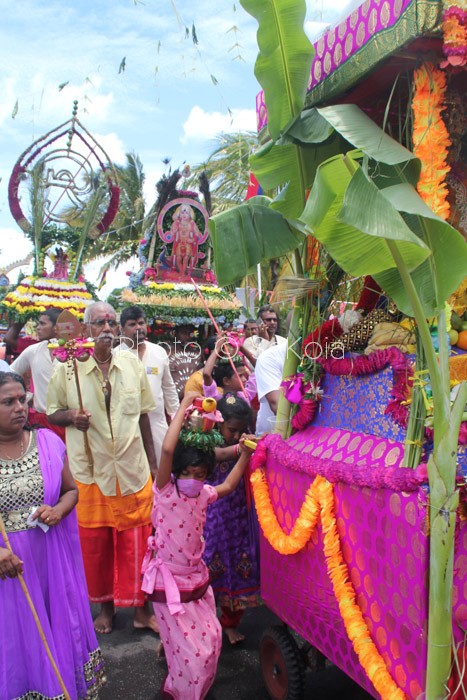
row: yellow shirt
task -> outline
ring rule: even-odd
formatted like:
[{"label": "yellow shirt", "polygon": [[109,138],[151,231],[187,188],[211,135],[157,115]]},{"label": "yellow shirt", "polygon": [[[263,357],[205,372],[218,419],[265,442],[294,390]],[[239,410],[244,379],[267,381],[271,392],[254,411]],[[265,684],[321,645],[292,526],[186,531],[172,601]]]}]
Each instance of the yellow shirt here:
[{"label": "yellow shirt", "polygon": [[[69,463],[74,478],[83,484],[96,483],[104,496],[115,496],[117,492],[117,479],[122,496],[133,494],[142,489],[148,481],[150,473],[139,425],[140,415],[154,409],[154,402],[144,368],[139,359],[130,353],[119,349],[113,354],[108,374],[108,378],[111,388],[109,414],[107,414],[103,389],[103,374],[92,356],[85,362],[77,362],[78,374],[84,408],[91,413],[90,426],[87,433],[94,464],[92,470],[88,463],[84,442],[84,433],[71,426],[66,427],[66,440]],[[62,409],[79,409],[79,404],[75,378],[65,363],[57,363],[47,393],[47,415]]]},{"label": "yellow shirt", "polygon": [[202,370],[197,370],[189,377],[185,385],[184,393],[191,392],[196,392],[202,395],[203,393],[203,374]]},{"label": "yellow shirt", "polygon": [[[203,370],[197,370],[189,377],[185,385],[184,393],[193,392],[203,395],[204,394],[203,385]],[[223,395],[223,388],[217,387],[218,392]]]}]

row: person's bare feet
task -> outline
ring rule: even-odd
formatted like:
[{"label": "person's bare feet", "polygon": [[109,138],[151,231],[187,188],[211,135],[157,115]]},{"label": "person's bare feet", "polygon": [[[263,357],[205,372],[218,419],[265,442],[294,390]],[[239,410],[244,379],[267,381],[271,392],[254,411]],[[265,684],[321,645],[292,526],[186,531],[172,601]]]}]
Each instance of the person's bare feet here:
[{"label": "person's bare feet", "polygon": [[97,617],[95,618],[93,623],[96,633],[103,634],[110,634],[112,630],[112,626],[113,618],[115,615],[115,607],[113,601],[109,601],[111,602],[106,602],[101,605],[101,610]]},{"label": "person's bare feet", "polygon": [[146,603],[143,607],[139,607],[135,608],[134,619],[133,623],[134,629],[149,629],[159,635],[159,629],[157,624],[156,619],[152,611],[149,606],[149,603]]},{"label": "person's bare feet", "polygon": [[233,627],[224,627],[223,629],[230,643],[234,645],[241,642],[245,640],[245,635],[240,633],[237,628]]}]

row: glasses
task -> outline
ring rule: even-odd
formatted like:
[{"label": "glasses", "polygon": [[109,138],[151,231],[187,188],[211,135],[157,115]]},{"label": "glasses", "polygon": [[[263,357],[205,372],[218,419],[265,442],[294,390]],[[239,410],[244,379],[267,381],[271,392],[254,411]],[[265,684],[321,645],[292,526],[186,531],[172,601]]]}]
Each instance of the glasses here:
[{"label": "glasses", "polygon": [[115,328],[118,326],[118,322],[116,320],[100,319],[95,321],[90,321],[89,324],[95,326],[99,328],[103,328],[107,324],[108,324],[110,328]]}]

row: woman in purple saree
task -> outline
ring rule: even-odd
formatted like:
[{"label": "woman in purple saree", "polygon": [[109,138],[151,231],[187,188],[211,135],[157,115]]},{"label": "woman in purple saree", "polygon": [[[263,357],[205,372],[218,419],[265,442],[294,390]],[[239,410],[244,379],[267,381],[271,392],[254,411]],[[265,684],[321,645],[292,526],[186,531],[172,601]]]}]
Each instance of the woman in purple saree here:
[{"label": "woman in purple saree", "polygon": [[80,700],[98,698],[98,689],[103,681],[103,662],[94,631],[89,607],[74,507],[78,496],[66,461],[64,443],[50,430],[30,431],[24,428],[27,416],[26,392],[21,377],[12,373],[0,372],[0,511],[13,553],[9,552],[0,535],[0,687],[0,699],[5,700],[60,700],[65,696],[48,657],[17,575],[22,572],[50,649],[70,698]]}]

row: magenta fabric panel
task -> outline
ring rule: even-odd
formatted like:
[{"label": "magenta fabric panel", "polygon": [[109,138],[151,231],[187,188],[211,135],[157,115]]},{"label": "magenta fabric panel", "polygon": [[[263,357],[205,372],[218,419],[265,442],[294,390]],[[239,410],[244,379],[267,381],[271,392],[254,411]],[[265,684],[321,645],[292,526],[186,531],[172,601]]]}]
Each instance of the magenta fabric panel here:
[{"label": "magenta fabric panel", "polygon": [[[397,493],[387,489],[374,490],[338,483],[335,488],[337,522],[341,538],[343,554],[348,566],[358,601],[374,640],[394,679],[410,698],[415,699],[422,692],[426,661],[426,635],[427,601],[426,574],[428,566],[427,512],[426,495],[422,489],[411,493]],[[320,526],[307,547],[296,555],[286,557],[278,554],[261,536],[261,592],[266,602],[282,619],[375,697],[379,697],[362,669],[347,637],[326,569],[322,545],[321,530]],[[267,469],[272,501],[279,523],[288,533],[292,527],[312,479],[309,475],[291,471],[269,459]],[[458,559],[467,549],[465,538],[458,545]]]},{"label": "magenta fabric panel", "polygon": [[467,521],[465,519],[457,523],[455,544],[454,565],[453,607],[453,624],[454,638],[456,643],[465,643],[465,632],[467,629]]},{"label": "magenta fabric panel", "polygon": [[[308,85],[308,92],[361,49],[370,38],[394,25],[413,0],[366,0],[336,27],[332,29],[322,36],[313,44],[315,53],[311,68],[310,81]],[[262,90],[256,97],[257,124],[259,132],[267,123],[267,111],[264,99],[264,94]]]},{"label": "magenta fabric panel", "polygon": [[397,467],[401,465],[404,454],[404,448],[402,443],[367,434],[357,433],[347,430],[319,426],[312,427],[294,435],[288,441],[289,445],[306,454],[323,459],[331,459],[349,466],[380,468]]}]

